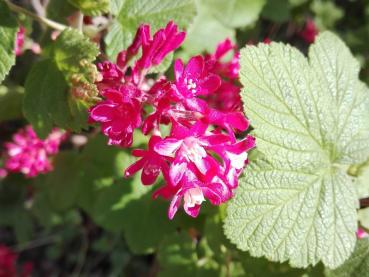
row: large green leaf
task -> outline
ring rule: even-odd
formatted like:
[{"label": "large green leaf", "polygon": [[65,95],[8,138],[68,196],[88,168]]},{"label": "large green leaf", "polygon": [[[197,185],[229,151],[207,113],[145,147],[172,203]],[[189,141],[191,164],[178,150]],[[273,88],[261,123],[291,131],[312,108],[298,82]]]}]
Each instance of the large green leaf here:
[{"label": "large green leaf", "polygon": [[295,48],[280,43],[262,44],[246,47],[241,54],[241,81],[245,87],[242,93],[246,113],[253,124],[259,152],[264,153],[247,167],[235,197],[230,203],[225,224],[226,235],[242,250],[249,250],[252,256],[265,256],[270,260],[283,262],[289,260],[290,264],[297,267],[304,267],[321,261],[330,268],[335,268],[344,262],[352,252],[356,241],[357,217],[356,209],[358,202],[352,178],[345,172],[349,164],[363,162],[369,155],[369,97],[367,87],[358,80],[359,65],[342,41],[332,33],[326,32],[318,36],[316,42],[309,50],[309,61]]},{"label": "large green leaf", "polygon": [[150,24],[152,32],[164,27],[171,19],[182,28],[187,27],[195,15],[195,10],[194,0],[127,0],[120,3],[114,0],[114,7],[119,7],[121,8],[117,15],[117,19],[111,28],[105,39],[107,53],[113,60],[118,53],[128,47],[132,41],[138,27],[143,23]]},{"label": "large green leaf", "polygon": [[326,275],[328,277],[369,277],[369,239],[362,239],[358,241],[355,250],[351,257],[341,266],[335,270],[327,270]]},{"label": "large green leaf", "polygon": [[0,39],[1,37],[0,44],[0,83],[2,82],[12,66],[15,64],[15,50],[14,52],[16,35],[18,28],[17,23],[5,2],[1,1],[0,4]]},{"label": "large green leaf", "polygon": [[76,102],[71,100],[71,96],[68,91],[68,85],[62,72],[58,69],[56,64],[51,59],[46,59],[35,64],[28,75],[25,86],[25,94],[23,108],[24,115],[31,123],[38,136],[44,139],[50,132],[54,124],[62,128],[71,129],[75,131],[79,131],[87,126],[87,113],[83,103]]}]

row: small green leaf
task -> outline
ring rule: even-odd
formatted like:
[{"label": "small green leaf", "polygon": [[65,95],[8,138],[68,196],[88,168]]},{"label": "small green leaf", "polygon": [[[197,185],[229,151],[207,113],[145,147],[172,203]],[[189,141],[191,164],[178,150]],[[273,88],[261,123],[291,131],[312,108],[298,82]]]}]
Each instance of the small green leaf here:
[{"label": "small green leaf", "polygon": [[0,122],[3,121],[22,118],[22,106],[24,93],[24,89],[21,87],[10,87],[0,86],[0,105],[2,108],[0,114]]},{"label": "small green leaf", "polygon": [[0,84],[4,79],[6,75],[7,75],[11,68],[15,63],[15,45],[16,35],[18,28],[16,20],[9,9],[7,5],[4,1],[0,1],[0,39],[1,37],[0,44]]},{"label": "small green leaf", "polygon": [[127,48],[132,41],[138,27],[144,23],[150,24],[152,33],[163,27],[172,19],[181,28],[187,27],[195,15],[195,10],[194,0],[127,0],[122,3],[114,3],[113,7],[120,7],[121,8],[117,14],[117,21],[112,26],[105,39],[107,53],[113,61],[119,52]]},{"label": "small green leaf", "polygon": [[235,41],[235,30],[223,25],[215,16],[211,11],[208,5],[209,3],[201,1],[196,1],[197,9],[198,13],[195,18],[193,24],[190,25],[186,38],[183,44],[183,47],[187,53],[195,55],[204,51],[211,53],[215,50],[217,44],[227,38],[232,39],[230,40]]},{"label": "small green leaf", "polygon": [[218,0],[201,0],[206,6],[209,11],[225,26],[232,28],[243,27],[249,25],[253,23],[257,20],[266,0],[232,0],[228,1]]},{"label": "small green leaf", "polygon": [[329,277],[369,277],[369,270],[368,272],[369,265],[369,239],[360,239],[357,243],[354,251],[350,258],[341,266],[334,270],[326,270],[326,276]]},{"label": "small green leaf", "polygon": [[197,251],[197,242],[190,237],[186,232],[182,232],[180,233],[175,233],[167,237],[166,238],[161,245],[158,252],[158,257],[160,268],[159,277],[167,277],[171,276],[184,277],[191,276],[195,277],[212,276],[221,276],[218,264],[210,256],[206,255],[203,257],[199,257]]},{"label": "small green leaf", "polygon": [[70,3],[77,8],[82,11],[83,14],[90,16],[95,16],[100,15],[104,13],[108,13],[110,5],[109,0],[69,0]]},{"label": "small green leaf", "polygon": [[357,197],[352,178],[346,171],[348,165],[363,162],[369,155],[369,99],[368,88],[358,80],[359,65],[342,41],[332,33],[324,32],[318,36],[316,41],[309,50],[309,60],[293,47],[279,43],[263,44],[247,47],[241,53],[241,81],[244,86],[242,97],[245,104],[245,110],[253,125],[259,152],[264,154],[248,166],[235,196],[228,208],[228,215],[225,222],[225,233],[241,250],[249,250],[254,257],[264,256],[273,261],[289,261],[292,266],[303,267],[316,264],[321,260],[328,268],[335,268],[342,264],[351,254],[355,246],[357,225]]},{"label": "small green leaf", "polygon": [[78,104],[69,100],[70,96],[68,89],[68,85],[65,80],[64,76],[55,63],[48,58],[35,64],[28,75],[25,86],[25,94],[23,108],[24,115],[31,123],[34,129],[40,138],[45,138],[50,132],[54,124],[62,128],[71,129],[77,131],[87,126],[87,114],[85,110],[79,110],[74,106]]},{"label": "small green leaf", "polygon": [[289,1],[290,0],[268,0],[266,5],[265,5],[261,14],[262,16],[263,17],[272,21],[279,22],[279,23],[287,21],[290,17],[290,13],[291,7]]}]

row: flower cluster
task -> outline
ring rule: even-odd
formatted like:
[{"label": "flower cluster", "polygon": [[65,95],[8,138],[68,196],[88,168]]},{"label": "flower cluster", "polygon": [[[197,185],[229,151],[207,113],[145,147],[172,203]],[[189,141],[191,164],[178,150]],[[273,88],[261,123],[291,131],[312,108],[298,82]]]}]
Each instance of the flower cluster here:
[{"label": "flower cluster", "polygon": [[5,170],[10,172],[21,173],[28,177],[34,177],[41,173],[46,173],[52,170],[52,166],[49,157],[58,153],[60,143],[65,139],[66,135],[62,130],[54,129],[44,141],[38,138],[31,126],[26,126],[25,128],[20,130],[15,134],[13,136],[13,141],[5,143]]},{"label": "flower cluster", "polygon": [[[237,133],[247,131],[248,122],[242,111],[242,104],[239,93],[240,87],[238,80],[239,66],[239,54],[234,44],[228,39],[218,45],[214,54],[191,57],[186,66],[180,58],[174,62],[174,82],[161,75],[155,80],[150,79],[150,69],[160,64],[167,55],[179,47],[185,38],[185,32],[179,32],[176,25],[170,21],[165,28],[158,31],[151,37],[149,25],[142,25],[138,30],[132,44],[126,50],[119,53],[116,64],[106,61],[98,65],[102,78],[97,84],[103,100],[90,109],[90,122],[100,123],[102,131],[109,139],[109,144],[124,147],[131,147],[134,129],[141,128],[143,134],[151,136],[146,150],[134,149],[132,153],[138,160],[126,169],[124,176],[128,177],[142,169],[141,180],[144,185],[153,185],[161,172],[166,184],[153,193],[155,198],[159,196],[171,200],[168,215],[171,220],[182,203],[186,213],[195,218],[199,214],[201,203],[207,199],[214,205],[220,205],[231,198],[238,183],[238,179],[247,161],[247,151],[254,147],[255,141],[253,137],[247,135],[241,140],[236,140]],[[168,136],[164,135],[164,124],[171,127]]]},{"label": "flower cluster", "polygon": [[4,245],[0,245],[0,277],[24,277],[31,276],[33,265],[32,263],[28,262],[24,263],[22,267],[22,272],[20,273],[17,271],[16,262],[19,256],[6,246]]}]

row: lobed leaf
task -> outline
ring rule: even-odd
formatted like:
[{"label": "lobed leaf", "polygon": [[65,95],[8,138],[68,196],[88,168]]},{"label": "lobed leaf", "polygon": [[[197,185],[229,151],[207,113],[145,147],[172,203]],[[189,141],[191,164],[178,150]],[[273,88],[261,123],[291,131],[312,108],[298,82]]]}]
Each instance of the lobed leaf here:
[{"label": "lobed leaf", "polygon": [[332,33],[323,32],[309,50],[309,60],[293,47],[279,43],[263,44],[247,47],[241,53],[241,81],[244,86],[242,97],[245,104],[245,110],[255,128],[254,132],[257,139],[258,150],[262,153],[246,170],[235,197],[230,203],[225,224],[225,233],[241,250],[249,250],[252,256],[264,256],[271,260],[280,262],[289,261],[292,266],[305,267],[316,264],[321,260],[328,268],[336,268],[348,258],[354,249],[356,239],[357,219],[356,209],[358,202],[353,180],[346,172],[348,165],[363,162],[369,155],[369,101],[368,88],[358,80],[359,65],[342,41]]},{"label": "lobed leaf", "polygon": [[109,11],[110,5],[110,1],[108,0],[69,0],[70,3],[77,8],[82,11],[83,14],[90,16],[96,16],[100,15],[104,13],[108,13]]}]

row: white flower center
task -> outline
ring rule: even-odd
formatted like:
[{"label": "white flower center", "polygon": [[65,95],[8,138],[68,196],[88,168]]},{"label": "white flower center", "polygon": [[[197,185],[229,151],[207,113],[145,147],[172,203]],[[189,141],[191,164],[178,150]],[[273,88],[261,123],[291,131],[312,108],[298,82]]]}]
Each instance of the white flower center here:
[{"label": "white flower center", "polygon": [[195,207],[195,205],[201,205],[201,203],[205,201],[202,191],[200,188],[196,187],[197,188],[192,188],[186,191],[184,195],[184,199],[185,205],[189,208]]},{"label": "white flower center", "polygon": [[197,85],[196,84],[193,80],[193,79],[190,78],[190,79],[185,78],[184,81],[186,83],[187,89],[193,93],[196,93],[196,89]]}]

